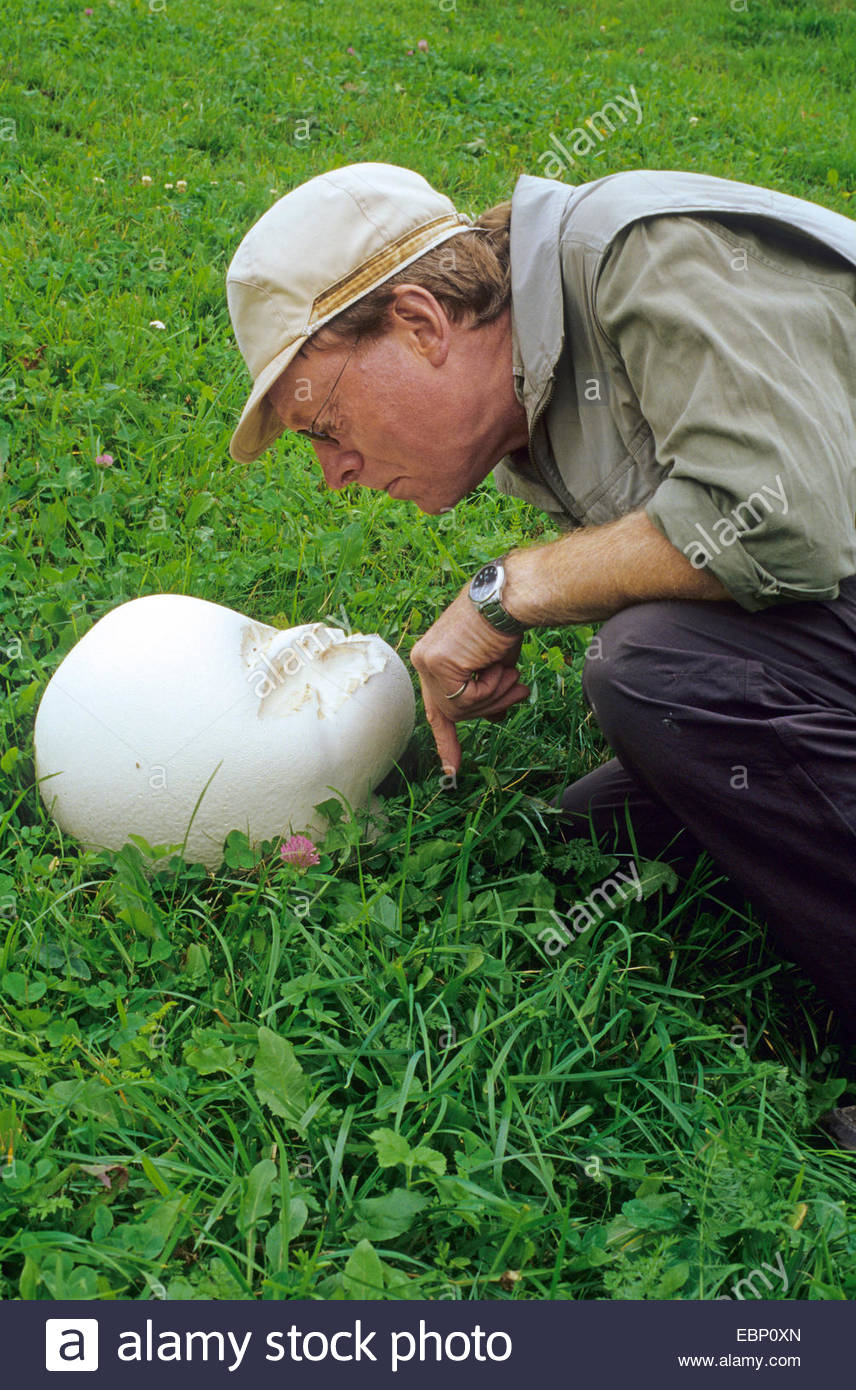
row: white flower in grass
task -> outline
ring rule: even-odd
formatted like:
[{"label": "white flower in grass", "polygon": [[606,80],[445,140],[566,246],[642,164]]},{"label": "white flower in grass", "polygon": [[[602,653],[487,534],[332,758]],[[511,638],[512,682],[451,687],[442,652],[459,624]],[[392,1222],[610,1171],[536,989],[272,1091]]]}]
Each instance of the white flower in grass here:
[{"label": "white flower in grass", "polygon": [[187,182],[183,179],[178,179],[175,186],[177,191],[180,193],[185,192],[187,188]]},{"label": "white flower in grass", "polygon": [[149,321],[149,326],[161,330],[165,330],[166,326],[164,322],[155,318],[154,320]]},{"label": "white flower in grass", "polygon": [[152,181],[152,177],[146,174],[141,177],[141,183],[146,186],[151,185]]}]

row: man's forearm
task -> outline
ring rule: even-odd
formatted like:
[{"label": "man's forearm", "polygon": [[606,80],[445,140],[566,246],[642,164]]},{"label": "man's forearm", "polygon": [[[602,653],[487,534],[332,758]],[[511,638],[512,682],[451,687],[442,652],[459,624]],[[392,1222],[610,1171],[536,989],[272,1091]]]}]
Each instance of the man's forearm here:
[{"label": "man's forearm", "polygon": [[582,528],[546,545],[511,552],[505,562],[506,578],[502,604],[520,621],[540,627],[601,620],[634,603],[657,599],[732,599],[730,592],[709,572],[692,566],[687,558],[663,536],[644,511],[637,511],[606,525]]}]

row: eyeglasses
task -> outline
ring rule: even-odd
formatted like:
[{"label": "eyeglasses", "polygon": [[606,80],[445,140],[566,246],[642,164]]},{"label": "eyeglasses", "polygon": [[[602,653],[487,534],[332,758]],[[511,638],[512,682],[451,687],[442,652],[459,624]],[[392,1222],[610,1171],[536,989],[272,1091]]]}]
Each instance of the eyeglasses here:
[{"label": "eyeglasses", "polygon": [[360,335],[358,334],[328,394],[308,428],[301,428],[294,432],[308,438],[314,442],[321,442],[335,444],[338,448],[338,441],[332,436],[326,432],[317,430],[315,426],[317,421],[327,407],[360,340]]}]

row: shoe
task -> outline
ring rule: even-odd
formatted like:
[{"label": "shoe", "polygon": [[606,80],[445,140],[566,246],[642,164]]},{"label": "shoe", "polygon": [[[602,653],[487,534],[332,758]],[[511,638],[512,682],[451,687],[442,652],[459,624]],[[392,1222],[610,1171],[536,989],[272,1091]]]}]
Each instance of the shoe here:
[{"label": "shoe", "polygon": [[819,1123],[828,1130],[840,1148],[856,1152],[856,1105],[850,1105],[846,1107],[834,1109],[820,1117]]}]

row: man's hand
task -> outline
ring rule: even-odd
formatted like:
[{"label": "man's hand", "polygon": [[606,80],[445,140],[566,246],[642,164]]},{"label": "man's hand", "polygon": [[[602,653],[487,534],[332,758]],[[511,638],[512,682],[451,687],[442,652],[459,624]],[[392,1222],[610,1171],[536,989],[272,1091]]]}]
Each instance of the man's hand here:
[{"label": "man's hand", "polygon": [[[597,622],[632,604],[659,599],[732,600],[732,596],[712,573],[696,568],[655,526],[642,510],[599,526],[581,528],[556,541],[507,554],[503,561],[506,578],[502,604],[514,617],[531,627]],[[445,770],[458,772],[462,752],[453,726],[458,720],[479,717],[501,719],[509,707],[527,697],[530,689],[519,682],[516,666],[522,640],[498,632],[475,609],[465,588],[412,649],[411,660],[420,677],[424,705]],[[455,700],[448,699],[473,672],[478,675]]]},{"label": "man's hand", "polygon": [[[530,688],[520,683],[516,666],[522,639],[499,632],[480,615],[469,598],[467,586],[411,649],[410,659],[419,676],[425,710],[445,772],[457,772],[461,762],[461,750],[454,726],[460,720],[481,717],[500,719],[510,707],[528,696]],[[447,697],[472,676],[461,695],[451,700]]]}]

